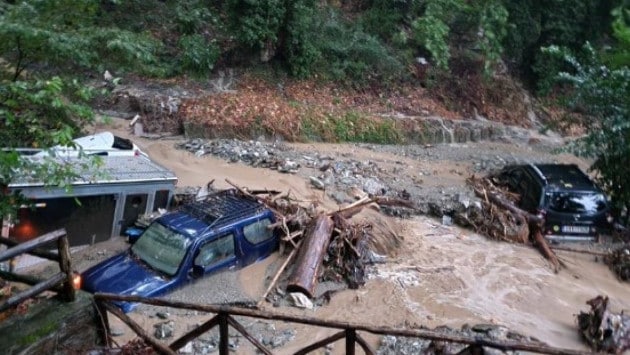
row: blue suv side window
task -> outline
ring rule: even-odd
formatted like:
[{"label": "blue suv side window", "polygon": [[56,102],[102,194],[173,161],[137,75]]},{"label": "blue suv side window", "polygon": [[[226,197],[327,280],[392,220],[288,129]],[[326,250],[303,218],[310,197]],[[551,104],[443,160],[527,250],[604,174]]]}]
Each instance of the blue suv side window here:
[{"label": "blue suv side window", "polygon": [[272,224],[270,218],[265,218],[248,225],[243,228],[243,233],[246,239],[249,243],[256,244],[266,241],[273,238],[274,234],[272,229],[267,227]]},{"label": "blue suv side window", "polygon": [[195,265],[206,267],[226,259],[233,257],[235,253],[234,242],[234,234],[228,234],[206,244],[200,247],[199,252],[194,261]]}]

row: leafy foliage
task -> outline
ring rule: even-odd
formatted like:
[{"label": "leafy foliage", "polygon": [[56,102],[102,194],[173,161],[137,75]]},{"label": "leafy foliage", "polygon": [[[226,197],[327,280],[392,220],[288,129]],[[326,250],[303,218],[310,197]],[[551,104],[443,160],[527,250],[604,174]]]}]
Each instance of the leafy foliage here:
[{"label": "leafy foliage", "polygon": [[207,75],[213,68],[220,54],[219,48],[213,43],[207,41],[202,35],[196,34],[191,35],[185,35],[180,38],[179,44],[182,49],[182,69],[193,73],[199,76]]},{"label": "leafy foliage", "polygon": [[91,96],[91,92],[74,80],[68,83],[56,76],[49,80],[42,80],[31,82],[20,81],[12,82],[4,82],[0,89],[0,139],[5,147],[17,148],[22,147],[43,148],[70,142],[74,133],[79,131],[83,123],[91,121],[93,115],[91,109],[80,102],[86,102]]},{"label": "leafy foliage", "polygon": [[502,0],[508,12],[509,30],[503,42],[507,54],[506,59],[511,68],[519,71],[527,81],[535,87],[542,80],[542,89],[549,87],[548,78],[553,78],[559,67],[546,63],[548,57],[540,52],[540,48],[552,45],[565,47],[573,51],[578,50],[587,41],[596,42],[606,36],[610,30],[610,11],[619,5],[620,0],[605,1],[589,0],[577,2],[565,0],[553,0],[541,2],[532,0]]},{"label": "leafy foliage", "polygon": [[508,11],[499,1],[491,0],[479,2],[477,9],[478,13],[476,17],[479,19],[477,38],[480,51],[484,58],[484,72],[489,75],[492,71],[492,66],[500,60],[503,51],[502,40],[507,34]]},{"label": "leafy foliage", "polygon": [[[38,163],[31,162],[14,149],[5,149],[23,147],[42,148],[58,145],[72,145],[72,136],[86,123],[92,119],[92,111],[81,103],[89,99],[91,93],[75,81],[67,83],[57,76],[52,79],[32,82],[16,81],[0,81],[0,140],[6,148],[0,151],[0,216],[13,215],[18,205],[28,203],[17,193],[7,194],[6,188],[15,178],[27,176],[34,179],[44,181],[46,185],[68,187],[68,182],[76,176],[77,172],[74,168],[48,158]],[[96,159],[85,160],[86,167],[99,163]]]},{"label": "leafy foliage", "polygon": [[418,18],[412,23],[413,33],[413,37],[417,43],[421,45],[429,51],[438,67],[445,69],[448,67],[448,61],[450,57],[449,35],[450,33],[450,23],[455,20],[457,14],[466,6],[462,0],[428,0],[426,3],[426,8],[422,16]]},{"label": "leafy foliage", "polygon": [[[630,208],[630,187],[627,183],[627,178],[630,174],[630,167],[627,163],[630,159],[630,93],[630,68],[626,66],[616,69],[611,69],[601,64],[593,48],[588,43],[584,51],[590,55],[581,62],[571,55],[564,55],[564,59],[571,65],[573,72],[561,72],[559,78],[572,85],[574,90],[568,101],[569,106],[581,113],[580,123],[584,126],[588,134],[574,142],[572,146],[573,151],[580,155],[594,158],[596,162],[590,167],[598,173],[600,181],[612,197],[613,201],[617,208]],[[545,51],[558,55],[565,54],[558,47],[552,46]]]},{"label": "leafy foliage", "polygon": [[621,67],[630,63],[630,10],[624,7],[620,7],[613,10],[612,14],[614,18],[612,25],[614,38],[617,40],[617,45],[612,51],[612,53],[607,53],[605,59],[612,67]]},{"label": "leafy foliage", "polygon": [[259,1],[243,0],[227,0],[226,4],[231,26],[235,32],[237,39],[246,46],[262,49],[268,46],[272,46],[277,44],[280,38],[279,36],[283,25],[284,19],[287,9],[285,0],[263,0]]},{"label": "leafy foliage", "polygon": [[286,36],[283,44],[282,53],[287,63],[289,72],[294,76],[300,78],[305,78],[310,76],[314,71],[315,64],[321,57],[321,50],[315,44],[315,35],[314,35],[316,11],[312,5],[312,1],[292,1],[289,6],[286,18]]},{"label": "leafy foliage", "polygon": [[43,64],[56,67],[69,69],[75,66],[86,68],[101,68],[106,65],[115,65],[127,68],[142,68],[155,62],[154,53],[158,44],[148,36],[114,28],[96,27],[95,24],[99,1],[93,0],[33,0],[21,2],[7,7],[6,11],[0,14],[0,52],[5,60],[9,62],[13,70],[13,80],[17,80],[22,72],[30,66]]},{"label": "leafy foliage", "polygon": [[398,76],[402,69],[402,64],[377,38],[357,29],[353,28],[344,22],[335,12],[331,12],[318,26],[315,30],[316,36],[315,43],[321,54],[320,60],[315,67],[319,68],[317,73],[329,79],[359,83],[371,82],[375,80],[380,80],[384,83]]},{"label": "leafy foliage", "polygon": [[398,144],[404,141],[403,135],[392,121],[378,119],[367,117],[355,112],[349,112],[344,115],[340,116],[327,115],[324,119],[306,118],[302,121],[300,134],[309,140],[319,140],[337,142],[364,142],[380,144]]},{"label": "leafy foliage", "polygon": [[208,8],[204,6],[200,1],[196,0],[190,1],[179,1],[175,8],[175,19],[179,32],[185,35],[191,35],[197,33],[202,30],[207,22],[215,22],[217,21]]}]

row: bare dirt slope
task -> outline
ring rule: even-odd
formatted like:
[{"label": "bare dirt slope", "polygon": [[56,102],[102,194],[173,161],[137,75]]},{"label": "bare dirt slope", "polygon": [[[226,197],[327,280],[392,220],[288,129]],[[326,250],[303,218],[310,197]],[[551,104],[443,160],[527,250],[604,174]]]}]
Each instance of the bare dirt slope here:
[{"label": "bare dirt slope", "polygon": [[[612,310],[630,309],[630,286],[618,282],[610,270],[591,256],[562,252],[558,254],[568,266],[557,275],[535,249],[529,247],[493,241],[454,226],[443,225],[440,221],[426,217],[416,217],[409,219],[390,219],[399,225],[404,242],[400,249],[391,252],[389,262],[372,267],[368,283],[358,290],[346,290],[335,293],[330,303],[312,310],[303,310],[285,306],[277,308],[265,303],[264,308],[295,314],[300,314],[344,321],[393,326],[458,326],[468,323],[489,323],[503,325],[521,333],[533,336],[554,346],[586,350],[578,335],[574,315],[587,308],[585,301],[601,293],[610,296]],[[288,145],[297,152],[321,152],[377,160],[379,164],[408,167],[398,171],[397,175],[404,175],[411,185],[419,170],[429,172],[420,183],[425,190],[448,189],[452,184],[463,186],[465,177],[474,172],[475,161],[469,157],[478,149],[489,156],[502,154],[578,163],[585,167],[585,162],[571,156],[538,152],[526,147],[494,142],[467,145],[465,149],[442,147],[441,153],[432,153],[426,156],[407,154],[411,147],[390,147],[376,151],[351,145]],[[214,178],[216,187],[229,187],[225,179],[250,188],[265,188],[291,191],[305,200],[320,200],[328,208],[337,208],[336,203],[319,190],[314,189],[306,178],[298,174],[283,174],[267,169],[259,169],[227,162],[211,156],[197,157],[186,151],[173,149],[173,140],[148,140],[130,136],[137,144],[159,163],[175,171],[181,185],[201,186]],[[207,302],[228,283],[237,284],[241,296],[258,301],[265,288],[265,279],[279,263],[276,256],[230,276],[219,276],[224,281],[206,282],[192,291],[179,293],[176,298],[198,302]],[[249,320],[246,325],[277,333],[290,329],[292,336],[290,341],[274,350],[280,354],[289,353],[332,331],[282,324],[273,325]],[[173,340],[194,325],[210,318],[202,315],[171,310],[170,318],[177,326]],[[154,309],[145,308],[130,315],[148,329],[162,320],[156,317]],[[98,129],[114,129],[119,135],[129,135],[125,120]],[[134,334],[119,323],[113,322],[124,334],[117,339],[121,344],[133,338]],[[252,353],[242,338],[236,353]],[[343,344],[339,341],[332,352],[342,354]],[[378,337],[369,337],[375,345]]]}]

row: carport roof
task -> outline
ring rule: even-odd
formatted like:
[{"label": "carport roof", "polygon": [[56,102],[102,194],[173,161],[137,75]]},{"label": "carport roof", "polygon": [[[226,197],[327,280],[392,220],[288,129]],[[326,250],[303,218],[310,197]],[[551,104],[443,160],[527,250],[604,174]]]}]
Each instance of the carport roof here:
[{"label": "carport roof", "polygon": [[[45,161],[43,159],[51,159],[72,169],[77,173],[77,177],[69,185],[106,184],[137,183],[156,181],[176,181],[177,177],[173,172],[144,156],[139,155],[137,156],[99,156],[97,164],[92,164],[87,158],[71,157],[57,157],[53,158],[47,157],[42,158],[30,157],[24,157],[36,163]],[[44,186],[45,183],[32,177],[31,174],[25,173],[22,177],[9,184],[9,188],[31,187]]]}]

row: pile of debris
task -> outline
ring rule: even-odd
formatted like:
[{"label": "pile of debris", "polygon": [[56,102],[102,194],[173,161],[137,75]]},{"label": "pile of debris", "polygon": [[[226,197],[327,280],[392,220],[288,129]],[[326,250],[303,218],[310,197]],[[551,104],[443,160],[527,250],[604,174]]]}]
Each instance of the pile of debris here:
[{"label": "pile of debris", "polygon": [[621,280],[626,281],[630,281],[630,244],[627,244],[615,250],[605,257],[605,261],[613,271]]},{"label": "pile of debris", "polygon": [[[378,197],[371,198],[366,196],[340,210],[331,212],[324,211],[313,205],[304,207],[295,201],[289,193],[280,193],[273,191],[248,191],[228,181],[233,186],[241,193],[257,199],[269,207],[276,215],[277,221],[274,227],[281,229],[284,235],[281,240],[281,253],[288,251],[288,257],[276,273],[263,296],[265,300],[281,277],[286,281],[286,290],[291,293],[301,293],[310,299],[317,297],[315,290],[319,281],[328,281],[343,282],[350,288],[355,289],[365,284],[366,278],[365,266],[373,261],[373,254],[370,247],[378,238],[374,236],[374,229],[371,223],[353,223],[349,220],[368,206],[401,206],[407,208],[414,208],[410,201]],[[291,270],[290,275],[282,277],[285,270]]]},{"label": "pile of debris", "polygon": [[482,199],[482,210],[473,209],[469,214],[459,214],[458,218],[463,219],[462,224],[470,226],[478,233],[485,235],[491,238],[516,243],[531,244],[537,247],[546,259],[550,261],[555,271],[559,270],[562,264],[542,234],[543,219],[517,207],[516,202],[519,196],[495,185],[490,178],[478,178],[474,176],[467,179],[467,183],[472,187],[476,195]]},{"label": "pile of debris", "polygon": [[607,296],[600,295],[585,302],[592,308],[588,313],[582,312],[577,316],[579,329],[582,336],[591,347],[596,351],[603,351],[611,353],[621,354],[630,349],[630,316],[621,313],[617,314],[608,310],[608,304],[609,300]]}]

